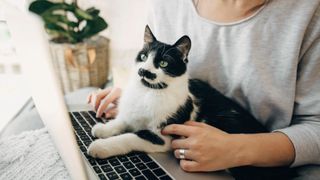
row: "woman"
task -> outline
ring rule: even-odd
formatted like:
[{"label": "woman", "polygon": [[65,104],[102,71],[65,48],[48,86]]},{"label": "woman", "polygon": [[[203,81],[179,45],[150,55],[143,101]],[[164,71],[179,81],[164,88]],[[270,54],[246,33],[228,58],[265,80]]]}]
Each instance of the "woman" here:
[{"label": "woman", "polygon": [[[172,141],[172,147],[175,151],[175,155],[179,159],[179,149],[185,149],[185,157],[192,160],[180,159],[181,169],[192,172],[203,171],[214,171],[232,167],[248,165],[266,167],[289,165],[293,167],[311,164],[320,164],[320,11],[320,0],[249,0],[173,0],[175,1],[152,0],[149,18],[149,26],[160,41],[170,43],[186,33],[192,40],[192,47],[189,57],[189,72],[192,78],[198,78],[208,82],[225,95],[236,101],[271,131],[271,133],[251,134],[228,134],[216,128],[200,123],[188,122],[183,125],[170,125],[163,130],[163,134],[173,134],[186,136],[187,138]],[[90,94],[89,100],[96,109],[99,117],[105,111],[108,118],[116,115],[116,108],[105,110],[110,103],[116,102],[122,92],[116,88],[111,88]],[[319,169],[315,172],[320,174]]]}]

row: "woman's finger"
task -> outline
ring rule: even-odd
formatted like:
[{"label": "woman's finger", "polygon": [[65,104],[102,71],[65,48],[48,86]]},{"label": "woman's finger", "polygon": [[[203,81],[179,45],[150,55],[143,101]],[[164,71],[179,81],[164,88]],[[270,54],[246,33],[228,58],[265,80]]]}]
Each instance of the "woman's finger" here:
[{"label": "woman's finger", "polygon": [[[191,150],[187,149],[182,148],[182,149],[178,149],[174,150],[174,155],[177,159],[186,160],[184,159],[188,160],[195,160],[196,156],[193,154]],[[184,153],[183,152],[184,156],[184,157],[181,157],[181,150],[183,149]],[[182,159],[180,158],[184,158]]]},{"label": "woman's finger", "polygon": [[184,124],[186,125],[193,126],[197,126],[201,127],[205,124],[203,123],[202,123],[190,120],[190,121],[185,122]]},{"label": "woman's finger", "polygon": [[165,127],[162,131],[163,134],[166,135],[173,135],[171,134],[178,135],[188,137],[189,137],[192,132],[192,128],[191,130],[190,126],[177,124],[171,124],[173,125],[169,125]]},{"label": "woman's finger", "polygon": [[111,119],[115,118],[118,113],[118,109],[115,105],[114,107],[110,108],[106,111],[105,112],[105,118],[107,119]]},{"label": "woman's finger", "polygon": [[201,171],[200,166],[200,164],[198,162],[190,160],[180,160],[180,166],[184,171],[191,172]]},{"label": "woman's finger", "polygon": [[185,138],[181,139],[176,139],[171,142],[171,145],[172,149],[187,149],[191,148],[189,146],[188,140]]},{"label": "woman's finger", "polygon": [[87,104],[90,104],[91,103],[92,93],[90,93],[87,97]]},{"label": "woman's finger", "polygon": [[100,104],[97,110],[97,117],[99,117],[103,114],[104,110],[108,107],[109,104],[115,101],[119,98],[120,95],[119,92],[115,91],[112,91],[112,92],[108,94],[105,98],[101,100]]},{"label": "woman's finger", "polygon": [[95,110],[97,110],[100,104],[102,99],[103,99],[108,95],[111,93],[112,89],[113,88],[107,88],[103,90],[100,90],[100,89],[95,93],[94,98],[94,104]]}]

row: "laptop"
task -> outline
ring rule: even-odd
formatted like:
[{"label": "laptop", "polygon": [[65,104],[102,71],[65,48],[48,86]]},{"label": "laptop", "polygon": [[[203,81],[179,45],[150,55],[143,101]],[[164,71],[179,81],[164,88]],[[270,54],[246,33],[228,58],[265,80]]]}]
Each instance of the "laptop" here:
[{"label": "laptop", "polygon": [[95,118],[95,112],[88,106],[67,105],[64,100],[62,92],[52,64],[48,41],[40,18],[28,12],[27,7],[22,5],[11,0],[0,1],[0,5],[5,6],[5,17],[7,21],[13,41],[16,46],[17,53],[22,63],[22,69],[29,83],[29,87],[34,101],[41,118],[47,128],[62,159],[72,179],[78,180],[93,179],[166,179],[176,179],[193,180],[197,179],[210,180],[215,179],[219,180],[232,179],[227,173],[223,172],[201,173],[186,173],[180,168],[178,160],[175,159],[172,152],[147,154],[140,152],[133,152],[125,155],[112,157],[105,159],[95,159],[87,155],[87,146],[95,139],[90,133],[93,125],[104,120],[104,119]]}]

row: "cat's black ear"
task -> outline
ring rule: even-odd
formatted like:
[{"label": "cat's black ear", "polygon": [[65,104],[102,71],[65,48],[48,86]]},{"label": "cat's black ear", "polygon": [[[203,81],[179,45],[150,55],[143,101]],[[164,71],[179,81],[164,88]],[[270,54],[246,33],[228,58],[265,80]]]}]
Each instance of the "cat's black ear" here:
[{"label": "cat's black ear", "polygon": [[147,43],[151,43],[155,41],[156,41],[156,39],[152,32],[151,31],[151,30],[148,25],[145,27],[144,42]]},{"label": "cat's black ear", "polygon": [[185,35],[186,36],[181,37],[173,46],[177,47],[178,48],[181,53],[182,51],[183,57],[183,59],[186,63],[187,61],[187,57],[191,48],[191,41],[189,37]]}]

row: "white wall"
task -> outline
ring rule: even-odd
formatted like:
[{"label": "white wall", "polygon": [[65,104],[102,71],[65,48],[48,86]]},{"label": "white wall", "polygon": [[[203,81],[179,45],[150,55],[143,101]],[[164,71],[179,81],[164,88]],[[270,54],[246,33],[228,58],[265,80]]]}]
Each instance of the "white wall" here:
[{"label": "white wall", "polygon": [[101,10],[102,17],[106,20],[109,25],[108,29],[101,34],[108,37],[111,41],[111,50],[112,72],[115,84],[121,87],[125,86],[129,75],[129,71],[132,66],[137,53],[142,47],[143,43],[143,35],[145,26],[147,22],[148,0],[79,0],[79,7],[89,7],[93,6]]},{"label": "white wall", "polygon": [[143,39],[143,34],[146,23],[148,7],[148,0],[80,0],[79,5],[82,7],[88,7],[93,6],[101,10],[101,14],[105,19],[109,25],[108,29],[102,33],[111,39],[112,48],[114,52],[113,57],[118,57],[118,51],[132,51],[140,49],[142,47]]}]

